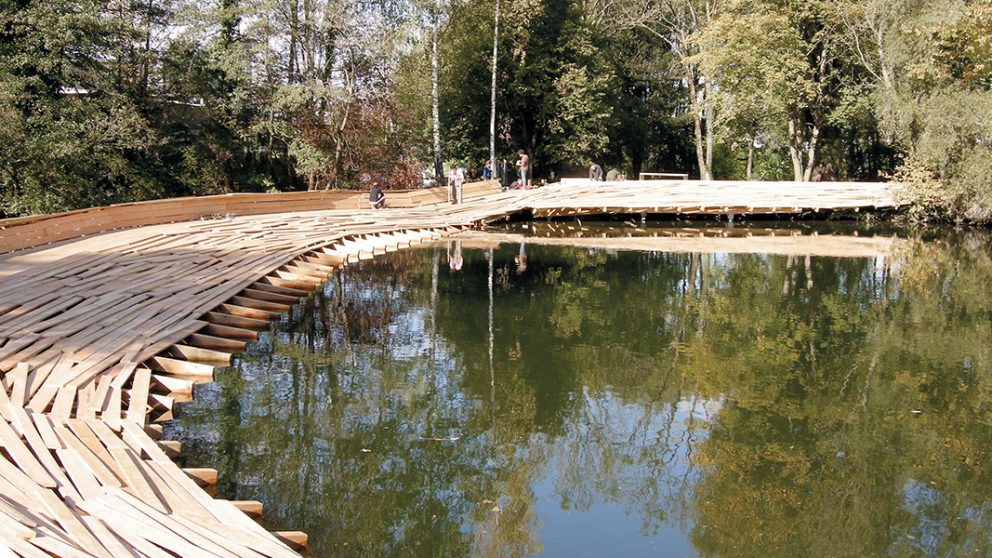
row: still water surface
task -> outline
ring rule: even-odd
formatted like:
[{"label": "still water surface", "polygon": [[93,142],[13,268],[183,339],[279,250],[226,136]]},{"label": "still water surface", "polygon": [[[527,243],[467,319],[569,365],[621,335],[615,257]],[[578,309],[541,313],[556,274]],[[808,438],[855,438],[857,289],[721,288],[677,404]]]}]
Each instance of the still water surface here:
[{"label": "still water surface", "polygon": [[185,465],[218,467],[221,497],[263,500],[269,529],[300,529],[310,534],[310,556],[942,556],[990,556],[992,543],[992,243],[987,235],[973,233],[907,242],[891,256],[871,258],[792,257],[758,254],[649,253],[530,245],[506,244],[451,253],[448,245],[402,251],[348,268],[296,308],[177,412],[168,434],[183,441]]}]

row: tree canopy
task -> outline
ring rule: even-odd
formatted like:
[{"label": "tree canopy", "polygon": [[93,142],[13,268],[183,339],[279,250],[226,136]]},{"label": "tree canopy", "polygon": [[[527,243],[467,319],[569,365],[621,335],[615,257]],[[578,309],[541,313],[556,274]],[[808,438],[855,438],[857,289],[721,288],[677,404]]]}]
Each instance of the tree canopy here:
[{"label": "tree canopy", "polygon": [[[701,178],[788,180],[899,180],[908,185],[917,216],[992,222],[992,0],[816,0],[802,3],[756,0],[501,0],[499,34],[494,36],[497,0],[358,2],[354,0],[6,0],[0,16],[0,217],[162,197],[246,191],[355,188],[375,176],[391,187],[416,187],[435,160],[480,169],[494,140],[496,157],[512,160],[518,148],[528,150],[537,179],[581,175],[592,162],[636,176],[641,171],[687,172]],[[437,65],[437,96],[432,100],[432,52]],[[490,129],[491,94],[495,100],[495,125]]]}]

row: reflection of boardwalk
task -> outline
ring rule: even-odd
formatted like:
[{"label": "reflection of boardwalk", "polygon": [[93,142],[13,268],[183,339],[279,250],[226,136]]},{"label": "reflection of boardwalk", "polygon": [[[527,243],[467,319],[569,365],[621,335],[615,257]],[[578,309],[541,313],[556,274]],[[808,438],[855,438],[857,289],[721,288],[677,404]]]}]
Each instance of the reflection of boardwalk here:
[{"label": "reflection of boardwalk", "polygon": [[889,256],[905,241],[893,236],[860,237],[855,235],[803,234],[797,231],[766,229],[749,229],[736,235],[734,230],[690,228],[678,229],[637,229],[621,235],[583,233],[581,229],[588,227],[573,227],[575,236],[545,236],[534,234],[470,231],[458,233],[454,238],[462,240],[465,247],[476,248],[493,248],[502,243],[516,243],[525,242],[530,245],[574,246],[595,249],[697,253],[738,253],[771,254],[790,256],[852,257],[866,257]]},{"label": "reflection of boardwalk", "polygon": [[[416,204],[432,201],[430,193],[414,193],[404,198],[412,207],[376,211],[339,208],[352,198],[312,195],[293,209],[326,208],[320,211],[256,215],[164,224],[93,234],[111,227],[157,223],[239,206],[257,214],[273,210],[259,202],[221,200],[169,202],[0,222],[0,250],[27,249],[0,256],[0,442],[5,449],[0,468],[0,540],[18,555],[123,556],[211,555],[222,556],[280,556],[294,553],[241,511],[257,512],[258,503],[234,503],[212,499],[196,485],[215,481],[215,471],[179,469],[167,456],[177,450],[174,444],[156,442],[158,420],[170,419],[173,403],[190,398],[194,383],[210,380],[215,366],[222,366],[270,323],[345,262],[445,236],[465,226],[528,210],[544,216],[597,213],[789,212],[822,208],[891,207],[894,203],[883,185],[862,186],[860,193],[848,185],[784,186],[752,184],[752,205],[744,205],[744,184],[671,182],[630,184],[559,185],[526,192],[503,193],[478,187],[464,206]],[[704,250],[703,239],[695,238],[681,249]],[[282,540],[300,543],[300,534],[283,533]],[[636,239],[656,249],[662,239]],[[167,205],[177,213],[165,215],[160,210]],[[52,239],[60,242],[29,248]]]}]

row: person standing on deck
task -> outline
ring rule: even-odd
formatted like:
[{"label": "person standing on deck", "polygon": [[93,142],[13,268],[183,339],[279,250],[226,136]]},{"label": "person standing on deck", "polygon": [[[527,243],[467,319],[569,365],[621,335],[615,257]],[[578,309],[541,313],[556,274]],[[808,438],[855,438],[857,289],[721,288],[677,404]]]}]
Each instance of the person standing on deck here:
[{"label": "person standing on deck", "polygon": [[519,160],[515,163],[519,170],[521,188],[528,189],[529,169],[529,157],[523,149],[518,149]]},{"label": "person standing on deck", "polygon": [[449,173],[449,184],[450,190],[449,197],[449,201],[457,204],[462,202],[462,185],[464,181],[464,173],[461,167],[454,165]]},{"label": "person standing on deck", "polygon": [[492,164],[492,160],[487,160],[484,165],[482,169],[482,180],[489,180],[493,178]]},{"label": "person standing on deck", "polygon": [[501,165],[501,172],[499,176],[500,181],[502,190],[507,190],[514,181],[514,177],[512,175],[512,169],[508,161],[504,158]]}]

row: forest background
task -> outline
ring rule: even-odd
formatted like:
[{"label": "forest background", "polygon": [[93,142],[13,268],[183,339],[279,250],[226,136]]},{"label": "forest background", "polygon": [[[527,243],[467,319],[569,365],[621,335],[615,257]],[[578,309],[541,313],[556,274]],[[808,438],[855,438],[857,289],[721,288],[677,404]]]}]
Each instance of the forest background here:
[{"label": "forest background", "polygon": [[370,177],[380,177],[390,187],[416,187],[454,163],[478,170],[489,157],[512,160],[520,147],[530,153],[537,179],[584,175],[592,161],[636,176],[641,171],[687,172],[700,178],[782,180],[898,180],[907,185],[917,217],[984,223],[992,222],[992,0],[0,0],[0,218],[163,197],[237,192],[361,187]]}]

